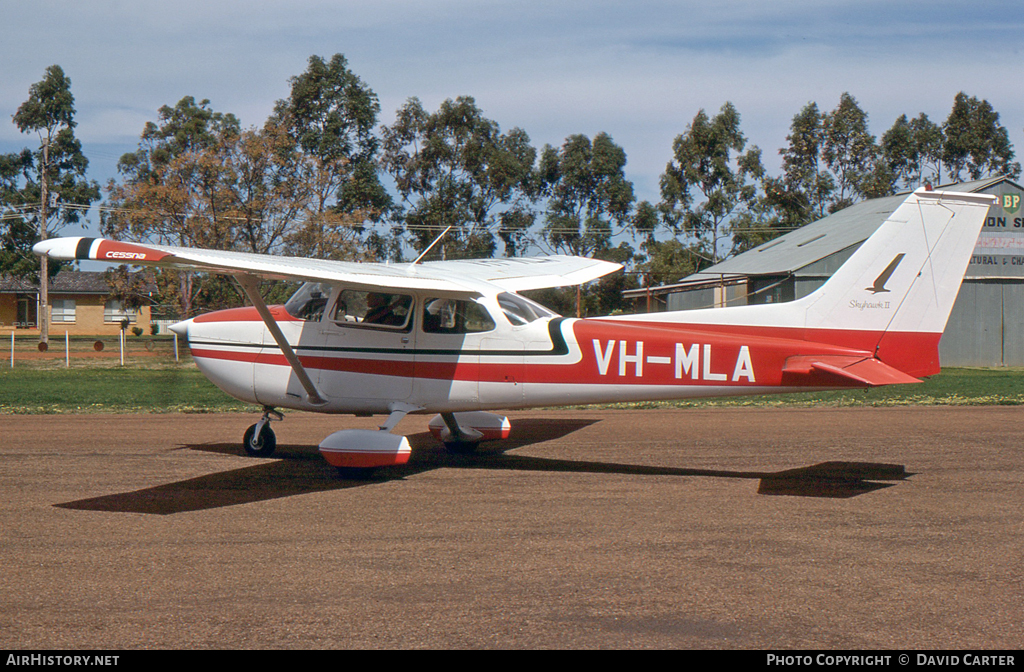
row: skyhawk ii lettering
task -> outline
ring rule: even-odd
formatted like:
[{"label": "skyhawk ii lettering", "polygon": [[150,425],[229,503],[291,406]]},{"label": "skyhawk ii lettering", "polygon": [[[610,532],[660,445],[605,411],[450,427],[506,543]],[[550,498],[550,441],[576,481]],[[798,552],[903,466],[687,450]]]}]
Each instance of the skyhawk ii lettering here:
[{"label": "skyhawk ii lettering", "polygon": [[[520,291],[582,284],[619,270],[619,265],[599,260],[562,256],[391,264],[345,262],[248,254],[88,238],[56,238],[35,244],[35,253],[59,259],[123,260],[146,266],[233,275],[252,305],[210,313],[176,323],[170,329],[185,337],[198,368],[224,392],[262,408],[262,415],[244,434],[241,445],[248,455],[263,457],[273,454],[277,439],[269,424],[282,418],[280,409],[384,416],[379,430],[342,430],[322,439],[320,453],[347,477],[365,475],[367,470],[406,463],[412,450],[407,439],[392,432],[406,414],[436,414],[426,425],[440,441],[463,450],[509,436],[511,425],[498,409],[777,393],[912,383],[939,372],[938,344],[988,210],[997,200],[987,195],[920,190],[911,195],[824,285],[808,296],[786,303],[578,319],[562,317],[521,295]],[[259,290],[260,280],[281,278],[305,281],[284,305],[267,306]]]}]

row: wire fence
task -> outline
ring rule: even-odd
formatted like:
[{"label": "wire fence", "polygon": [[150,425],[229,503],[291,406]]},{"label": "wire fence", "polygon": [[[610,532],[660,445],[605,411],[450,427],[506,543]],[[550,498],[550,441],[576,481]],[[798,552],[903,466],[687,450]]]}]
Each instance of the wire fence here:
[{"label": "wire fence", "polygon": [[192,364],[185,340],[172,335],[162,336],[135,336],[130,331],[115,335],[89,336],[73,335],[51,331],[48,343],[41,343],[38,333],[28,332],[14,331],[0,336],[4,341],[6,369],[19,366],[44,367],[63,366],[67,367],[84,366],[121,366],[142,364],[155,366]]}]

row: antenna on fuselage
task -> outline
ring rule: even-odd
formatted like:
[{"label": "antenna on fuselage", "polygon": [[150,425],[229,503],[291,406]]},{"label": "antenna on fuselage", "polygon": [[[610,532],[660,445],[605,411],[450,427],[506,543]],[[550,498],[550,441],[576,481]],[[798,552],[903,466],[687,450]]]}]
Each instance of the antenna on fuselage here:
[{"label": "antenna on fuselage", "polygon": [[412,265],[418,265],[422,260],[429,252],[447,233],[452,227],[450,224],[446,229],[439,234],[434,240],[412,263]]}]

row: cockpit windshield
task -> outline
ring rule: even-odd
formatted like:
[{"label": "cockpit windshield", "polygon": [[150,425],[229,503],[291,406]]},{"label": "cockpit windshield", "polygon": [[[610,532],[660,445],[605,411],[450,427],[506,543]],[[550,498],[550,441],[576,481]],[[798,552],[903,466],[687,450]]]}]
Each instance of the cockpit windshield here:
[{"label": "cockpit windshield", "polygon": [[300,287],[285,304],[285,309],[288,314],[298,319],[309,321],[320,321],[322,317],[331,293],[331,285],[324,283],[306,282]]},{"label": "cockpit windshield", "polygon": [[555,317],[556,314],[540,305],[521,296],[507,292],[497,295],[499,306],[511,324],[515,326],[525,325],[542,318]]}]

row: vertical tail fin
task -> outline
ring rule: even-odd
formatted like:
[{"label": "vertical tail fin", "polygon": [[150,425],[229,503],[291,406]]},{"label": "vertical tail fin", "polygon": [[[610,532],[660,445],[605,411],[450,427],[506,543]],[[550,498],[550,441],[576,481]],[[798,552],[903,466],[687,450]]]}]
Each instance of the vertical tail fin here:
[{"label": "vertical tail fin", "polygon": [[[913,375],[930,375],[938,372],[937,343],[944,329],[989,207],[996,201],[992,195],[918,190],[912,194],[821,288],[802,300],[806,308],[807,328],[850,330],[879,333],[876,357]],[[926,347],[928,352],[907,353],[906,349]]]}]

